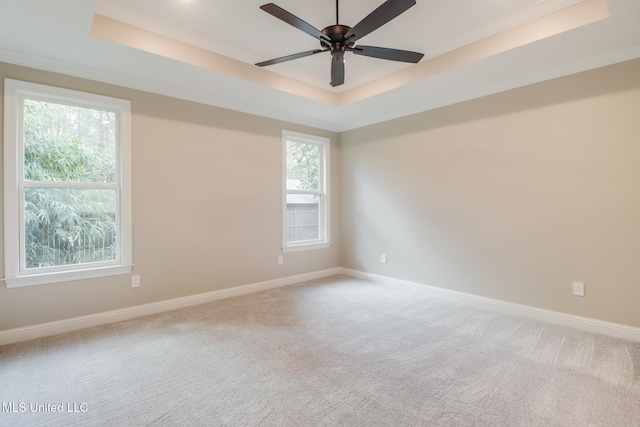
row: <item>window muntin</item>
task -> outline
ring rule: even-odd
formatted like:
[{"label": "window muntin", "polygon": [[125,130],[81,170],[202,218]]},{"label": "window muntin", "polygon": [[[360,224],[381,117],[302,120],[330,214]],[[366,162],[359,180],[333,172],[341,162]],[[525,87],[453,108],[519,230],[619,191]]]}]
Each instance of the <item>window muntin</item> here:
[{"label": "window muntin", "polygon": [[129,273],[131,268],[130,138],[130,105],[128,101],[31,83],[5,79],[5,281],[8,287],[22,286]]},{"label": "window muntin", "polygon": [[284,171],[284,226],[283,247],[284,251],[325,247],[329,245],[328,208],[329,203],[327,178],[329,142],[327,138],[287,131],[283,131]]}]

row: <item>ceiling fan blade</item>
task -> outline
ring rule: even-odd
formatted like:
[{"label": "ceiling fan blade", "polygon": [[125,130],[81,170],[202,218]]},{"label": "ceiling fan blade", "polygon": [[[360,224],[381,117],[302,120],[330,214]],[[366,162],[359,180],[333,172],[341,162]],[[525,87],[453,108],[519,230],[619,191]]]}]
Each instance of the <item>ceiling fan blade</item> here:
[{"label": "ceiling fan blade", "polygon": [[358,23],[345,34],[345,39],[349,39],[351,43],[365,36],[398,16],[417,3],[415,0],[388,0],[381,5]]},{"label": "ceiling fan blade", "polygon": [[331,86],[333,87],[341,85],[344,83],[345,75],[344,56],[344,52],[332,54],[331,71]]},{"label": "ceiling fan blade", "polygon": [[316,50],[306,51],[277,58],[257,63],[255,65],[260,67],[272,65],[304,57],[328,51],[328,49],[318,49]]},{"label": "ceiling fan blade", "polygon": [[412,63],[418,63],[423,58],[424,54],[416,52],[403,50],[392,49],[380,47],[359,45],[349,49],[355,54],[388,60]]},{"label": "ceiling fan blade", "polygon": [[293,26],[317,39],[324,40],[330,43],[331,39],[319,30],[296,16],[272,3],[268,3],[260,6],[261,9],[275,17]]}]

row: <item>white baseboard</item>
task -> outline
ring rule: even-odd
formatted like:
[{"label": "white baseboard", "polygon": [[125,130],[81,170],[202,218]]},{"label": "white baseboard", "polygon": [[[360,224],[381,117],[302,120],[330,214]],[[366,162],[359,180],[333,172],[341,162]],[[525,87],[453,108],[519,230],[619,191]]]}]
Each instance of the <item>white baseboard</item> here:
[{"label": "white baseboard", "polygon": [[343,273],[340,267],[315,272],[292,276],[261,282],[194,295],[121,309],[51,322],[7,330],[0,332],[0,345],[4,345],[68,332],[89,327],[111,323],[186,307],[223,299],[247,294],[322,278]]},{"label": "white baseboard", "polygon": [[340,273],[347,276],[370,281],[398,285],[420,286],[430,293],[477,306],[541,321],[552,323],[586,331],[634,341],[640,342],[640,328],[584,317],[513,303],[445,289],[414,282],[343,268]]},{"label": "white baseboard", "polygon": [[419,286],[431,293],[466,303],[506,313],[615,337],[640,342],[640,328],[552,311],[445,289],[414,282],[339,267],[330,269],[251,284],[148,304],[62,320],[2,331],[0,331],[0,346],[22,341],[69,332],[76,330],[135,318],[228,298],[341,274],[356,278],[376,282],[407,286]]}]

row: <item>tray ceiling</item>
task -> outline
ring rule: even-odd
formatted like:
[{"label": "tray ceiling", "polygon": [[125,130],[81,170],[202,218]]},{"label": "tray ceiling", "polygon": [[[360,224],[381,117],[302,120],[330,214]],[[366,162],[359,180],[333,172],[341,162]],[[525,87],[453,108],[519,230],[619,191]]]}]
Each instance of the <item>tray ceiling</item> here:
[{"label": "tray ceiling", "polygon": [[[640,32],[635,17],[640,16],[640,3],[635,0],[457,0],[417,0],[417,4],[395,19],[362,39],[362,44],[425,52],[422,62],[413,65],[346,54],[346,83],[333,89],[329,84],[330,55],[322,54],[263,68],[252,65],[256,62],[320,47],[315,39],[258,9],[265,1],[247,0],[234,2],[203,0],[61,0],[43,3],[36,0],[3,0],[4,12],[0,18],[0,60],[57,71],[332,130],[344,130],[563,75],[640,56]],[[313,1],[283,0],[274,2],[319,29],[335,23],[335,2],[331,0]],[[381,4],[381,0],[341,0],[339,23],[352,26]]]}]

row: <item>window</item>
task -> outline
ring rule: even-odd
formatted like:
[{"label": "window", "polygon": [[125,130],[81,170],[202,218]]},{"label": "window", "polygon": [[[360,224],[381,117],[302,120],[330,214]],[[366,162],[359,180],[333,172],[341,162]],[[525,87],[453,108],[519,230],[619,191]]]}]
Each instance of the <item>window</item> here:
[{"label": "window", "polygon": [[9,79],[5,79],[4,183],[5,282],[8,288],[130,273],[131,267],[130,112],[130,102],[123,100]]},{"label": "window", "polygon": [[283,131],[284,173],[284,226],[283,247],[284,251],[316,248],[329,246],[329,206],[327,173],[328,169],[329,147],[329,139],[316,136],[287,131]]}]

